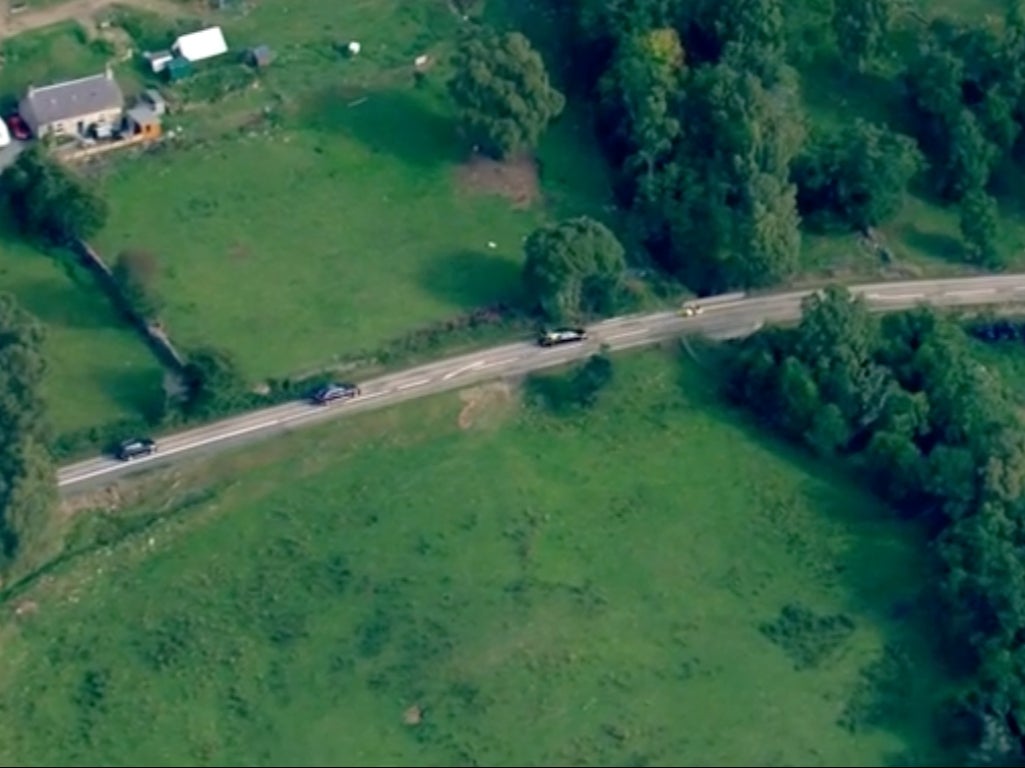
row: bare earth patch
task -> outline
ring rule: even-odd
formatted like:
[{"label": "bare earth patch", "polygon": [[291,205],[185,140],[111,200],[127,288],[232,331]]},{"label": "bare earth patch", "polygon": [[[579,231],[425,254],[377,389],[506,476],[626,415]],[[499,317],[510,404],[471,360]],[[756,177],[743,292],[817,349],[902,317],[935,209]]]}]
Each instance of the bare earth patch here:
[{"label": "bare earth patch", "polygon": [[469,161],[458,168],[456,172],[458,182],[461,188],[471,193],[501,196],[511,200],[516,208],[527,208],[540,199],[541,193],[537,162],[531,157],[512,158],[502,163],[476,154]]},{"label": "bare earth patch", "polygon": [[458,418],[459,427],[465,430],[478,426],[486,426],[496,424],[507,410],[512,401],[512,390],[510,386],[502,381],[470,388],[463,390],[459,393],[460,399],[464,404]]}]

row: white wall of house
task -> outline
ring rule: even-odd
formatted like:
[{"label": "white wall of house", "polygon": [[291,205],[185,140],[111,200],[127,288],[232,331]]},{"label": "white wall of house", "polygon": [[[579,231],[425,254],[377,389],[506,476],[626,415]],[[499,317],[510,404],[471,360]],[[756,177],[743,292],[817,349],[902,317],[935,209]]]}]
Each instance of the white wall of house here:
[{"label": "white wall of house", "polygon": [[32,131],[34,135],[41,138],[48,135],[75,135],[86,130],[90,126],[96,123],[116,124],[122,117],[122,109],[111,109],[77,116],[64,120],[42,125],[36,124],[36,118],[31,109],[23,110],[22,114]]}]

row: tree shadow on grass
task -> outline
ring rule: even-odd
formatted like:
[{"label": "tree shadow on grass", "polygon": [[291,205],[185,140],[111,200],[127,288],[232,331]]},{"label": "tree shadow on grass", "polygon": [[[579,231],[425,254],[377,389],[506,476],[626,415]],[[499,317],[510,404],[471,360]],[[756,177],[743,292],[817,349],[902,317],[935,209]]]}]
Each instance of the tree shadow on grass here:
[{"label": "tree shadow on grass", "polygon": [[451,304],[467,308],[481,307],[501,302],[516,305],[522,300],[520,265],[510,259],[479,251],[464,250],[452,253],[428,264],[421,274],[420,284],[436,298]]},{"label": "tree shadow on grass", "polygon": [[954,263],[963,264],[965,260],[963,246],[957,238],[946,234],[922,230],[914,223],[904,229],[902,238],[907,247],[917,250],[931,257]]},{"label": "tree shadow on grass", "polygon": [[156,420],[161,414],[163,407],[163,372],[158,366],[126,369],[109,366],[99,372],[98,383],[104,392],[119,403],[124,409],[139,417],[151,421]]},{"label": "tree shadow on grass", "polygon": [[421,168],[431,168],[441,164],[459,162],[462,152],[454,122],[433,105],[429,97],[407,90],[374,91],[358,94],[332,89],[321,93],[306,105],[303,117],[306,127],[323,132],[349,135],[367,147],[372,153],[390,155],[409,165]]}]

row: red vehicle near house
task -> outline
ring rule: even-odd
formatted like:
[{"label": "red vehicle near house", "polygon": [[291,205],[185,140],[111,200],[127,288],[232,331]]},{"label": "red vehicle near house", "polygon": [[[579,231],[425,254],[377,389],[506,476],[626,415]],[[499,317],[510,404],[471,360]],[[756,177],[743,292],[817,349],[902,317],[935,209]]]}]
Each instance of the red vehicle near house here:
[{"label": "red vehicle near house", "polygon": [[16,114],[11,114],[4,118],[4,120],[8,127],[11,135],[14,139],[21,141],[27,140],[31,138],[31,134],[27,125],[20,115]]}]

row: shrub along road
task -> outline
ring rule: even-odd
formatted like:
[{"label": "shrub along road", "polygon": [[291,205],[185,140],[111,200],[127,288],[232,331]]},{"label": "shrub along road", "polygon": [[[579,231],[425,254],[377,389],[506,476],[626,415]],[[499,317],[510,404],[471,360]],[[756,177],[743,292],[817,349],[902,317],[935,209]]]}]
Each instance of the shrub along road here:
[{"label": "shrub along road", "polygon": [[[604,345],[614,351],[649,345],[684,335],[704,335],[718,340],[748,335],[767,323],[794,322],[800,318],[802,300],[813,291],[805,290],[779,293],[731,294],[701,300],[702,313],[688,318],[672,311],[608,319],[589,328],[586,342],[547,348],[523,341],[442,360],[361,383],[362,396],[344,404],[319,406],[300,401],[263,409],[159,439],[156,454],[124,463],[108,457],[98,457],[63,467],[58,474],[58,486],[65,496],[132,473],[157,467],[205,451],[220,450],[301,427],[310,426],[345,414],[361,412],[503,376],[515,376],[565,364],[595,353]],[[852,292],[863,297],[873,311],[905,310],[924,302],[938,308],[1025,303],[1025,274],[851,285]]]}]

